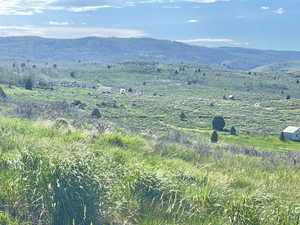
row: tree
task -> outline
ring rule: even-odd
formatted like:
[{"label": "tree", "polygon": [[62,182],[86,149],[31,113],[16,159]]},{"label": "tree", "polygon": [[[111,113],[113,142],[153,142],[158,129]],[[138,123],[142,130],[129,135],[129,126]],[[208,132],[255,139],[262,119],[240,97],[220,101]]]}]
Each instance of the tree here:
[{"label": "tree", "polygon": [[214,118],[212,122],[212,126],[214,130],[223,131],[223,130],[225,126],[225,121],[223,117],[221,116],[218,116],[214,117]]},{"label": "tree", "polygon": [[91,116],[92,114],[92,118],[93,117],[98,119],[101,118],[101,113],[99,109],[95,108],[92,112]]},{"label": "tree", "polygon": [[281,132],[280,136],[280,140],[283,141],[285,141],[285,137],[283,132]]},{"label": "tree", "polygon": [[183,121],[187,119],[187,117],[184,112],[181,112],[180,117],[181,120]]},{"label": "tree", "polygon": [[291,96],[289,95],[288,94],[286,98],[287,100],[291,99]]},{"label": "tree", "polygon": [[211,143],[217,143],[218,141],[218,135],[217,131],[213,131],[212,135],[211,136]]},{"label": "tree", "polygon": [[230,134],[236,136],[237,134],[237,129],[236,131],[235,127],[231,127]]},{"label": "tree", "polygon": [[134,89],[130,88],[129,87],[128,92],[132,93],[134,91],[132,90]]},{"label": "tree", "polygon": [[4,91],[0,85],[0,98],[7,98],[7,96],[5,92]]},{"label": "tree", "polygon": [[73,70],[70,74],[71,77],[74,78],[75,78],[75,72]]},{"label": "tree", "polygon": [[27,77],[26,79],[25,77],[24,85],[25,89],[30,90],[32,90],[34,85],[34,81],[33,81],[32,77]]}]

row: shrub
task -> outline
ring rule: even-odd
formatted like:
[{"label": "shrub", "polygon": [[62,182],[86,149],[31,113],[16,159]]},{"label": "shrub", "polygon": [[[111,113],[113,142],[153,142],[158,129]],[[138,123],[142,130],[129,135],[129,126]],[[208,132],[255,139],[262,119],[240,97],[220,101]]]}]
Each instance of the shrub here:
[{"label": "shrub", "polygon": [[218,133],[215,131],[214,130],[211,136],[211,142],[213,143],[217,143],[218,141]]},{"label": "shrub", "polygon": [[58,118],[55,122],[54,126],[57,128],[65,128],[69,127],[69,124],[67,120],[63,118]]},{"label": "shrub", "polygon": [[214,117],[214,118],[212,122],[212,126],[214,130],[223,131],[223,130],[225,126],[225,121],[223,117],[221,116],[218,116]]}]

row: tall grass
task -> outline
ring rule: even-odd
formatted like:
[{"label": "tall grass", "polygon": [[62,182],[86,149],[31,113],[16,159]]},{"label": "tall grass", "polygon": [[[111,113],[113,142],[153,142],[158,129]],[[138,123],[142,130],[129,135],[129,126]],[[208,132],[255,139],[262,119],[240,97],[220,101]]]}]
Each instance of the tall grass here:
[{"label": "tall grass", "polygon": [[0,225],[24,224],[29,225],[41,224],[45,225],[138,224],[168,224],[173,225],[181,224],[260,225],[300,225],[299,197],[300,175],[298,169],[266,163],[263,159],[223,152],[212,147],[209,151],[218,153],[208,154],[195,148],[186,147],[186,143],[159,142],[153,145],[137,136],[128,136],[118,133],[90,136],[85,132],[53,127],[48,128],[25,121],[1,118],[0,123],[1,136],[0,155]]}]

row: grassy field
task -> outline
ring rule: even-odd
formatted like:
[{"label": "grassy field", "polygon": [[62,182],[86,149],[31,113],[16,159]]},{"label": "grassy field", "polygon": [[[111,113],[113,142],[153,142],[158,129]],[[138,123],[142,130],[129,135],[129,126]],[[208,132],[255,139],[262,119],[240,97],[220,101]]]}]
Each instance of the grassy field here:
[{"label": "grassy field", "polygon": [[87,224],[169,224],[218,224],[229,225],[236,224],[247,225],[251,224],[268,225],[298,225],[300,221],[299,203],[300,199],[299,184],[299,170],[257,158],[241,155],[232,155],[212,146],[203,146],[203,150],[208,148],[214,153],[214,157],[207,157],[199,150],[194,150],[175,142],[156,140],[147,141],[139,137],[112,132],[98,135],[87,130],[78,130],[66,125],[59,128],[58,124],[42,121],[34,123],[17,119],[0,118],[0,222],[5,225],[22,224]]},{"label": "grassy field", "polygon": [[[277,138],[282,130],[289,125],[294,126],[300,126],[300,92],[297,73],[290,74],[282,72],[267,73],[240,71],[227,71],[215,69],[204,65],[165,65],[153,63],[136,63],[132,62],[116,64],[82,63],[59,64],[54,68],[52,64],[27,62],[25,67],[21,67],[21,62],[15,62],[15,67],[12,66],[13,62],[0,62],[1,69],[0,82],[8,96],[7,100],[0,102],[0,110],[3,115],[33,119],[52,120],[59,118],[65,118],[75,127],[86,127],[92,125],[91,112],[96,108],[101,111],[101,120],[109,122],[114,126],[136,133],[147,133],[151,135],[157,135],[166,134],[170,128],[180,130],[206,130],[211,129],[211,122],[214,116],[220,115],[225,118],[227,130],[233,126],[238,130],[239,136],[235,137],[226,135],[221,135],[222,142],[253,147],[266,150],[291,150],[296,151],[300,149],[300,144],[293,142],[279,142]],[[34,88],[30,91],[24,89],[24,78],[31,76],[34,81]],[[104,86],[112,87],[112,94],[103,94],[97,89]],[[120,88],[133,89],[124,96],[118,93]],[[187,115],[185,120],[180,119],[180,113]],[[236,100],[229,100],[228,95],[233,95]],[[137,92],[143,94],[138,96]],[[206,134],[204,138],[209,139]]]}]

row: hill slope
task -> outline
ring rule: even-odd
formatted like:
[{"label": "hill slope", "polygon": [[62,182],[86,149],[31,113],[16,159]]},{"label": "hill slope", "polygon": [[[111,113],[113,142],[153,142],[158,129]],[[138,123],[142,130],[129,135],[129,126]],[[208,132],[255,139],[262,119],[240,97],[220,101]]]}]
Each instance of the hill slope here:
[{"label": "hill slope", "polygon": [[155,61],[165,63],[176,63],[180,62],[221,65],[227,68],[236,69],[252,69],[263,65],[286,61],[296,60],[300,59],[300,52],[284,51],[269,51],[250,49],[225,47],[221,48],[209,48],[196,46],[192,46],[177,42],[164,40],[158,40],[147,38],[101,38],[91,37],[79,39],[48,39],[36,37],[4,37],[0,39],[0,59],[25,59],[47,61],[76,61],[80,60],[85,61],[110,62],[135,61]]},{"label": "hill slope", "polygon": [[296,72],[300,71],[300,61],[291,61],[287,62],[284,62],[271,64],[258,67],[253,70],[260,72],[277,71],[283,71]]}]

